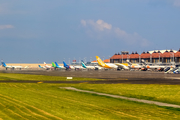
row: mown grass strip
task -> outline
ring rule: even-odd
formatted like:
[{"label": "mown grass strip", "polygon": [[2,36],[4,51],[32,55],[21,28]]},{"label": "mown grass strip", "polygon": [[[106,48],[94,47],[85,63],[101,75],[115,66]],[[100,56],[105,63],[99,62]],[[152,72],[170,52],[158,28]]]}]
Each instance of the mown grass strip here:
[{"label": "mown grass strip", "polygon": [[[38,114],[24,106],[20,104],[18,104],[18,103],[11,100],[9,100],[5,98],[3,98],[4,105],[5,104],[9,106],[10,103],[10,106],[16,106],[14,107],[22,113],[25,114],[26,118],[29,118],[27,117],[32,116],[31,120],[32,118],[35,119],[49,119],[45,117],[39,114]],[[5,106],[4,106],[5,108],[7,107]],[[19,109],[20,108],[22,109]]]},{"label": "mown grass strip", "polygon": [[4,80],[15,81],[22,81],[26,80],[31,81],[91,81],[98,80],[102,80],[102,79],[86,78],[73,77],[73,79],[67,79],[67,77],[55,76],[39,75],[33,75],[23,74],[7,73],[0,73],[0,81]]},{"label": "mown grass strip", "polygon": [[[70,103],[72,107],[73,105],[78,103],[84,106],[84,107],[88,106],[95,107],[97,109],[106,110],[106,112],[112,112],[112,114],[116,114],[116,115],[120,114],[125,116],[128,117],[126,116],[134,118],[139,118],[137,117],[123,112],[115,111],[114,111],[110,109],[102,108],[93,104],[91,104],[87,102],[83,102],[83,105],[81,101],[72,99],[72,98],[62,97],[64,98],[60,98],[65,100],[63,101],[70,101],[69,105]],[[46,92],[45,94],[39,93],[37,94],[40,94],[44,96],[50,97],[57,98],[57,96],[51,95],[51,93]],[[102,113],[100,114],[104,114],[100,111],[98,111]],[[36,91],[32,91],[30,92],[34,92]],[[90,108],[85,108],[88,109]],[[86,114],[88,113],[83,113]],[[48,105],[47,107],[49,107]],[[91,108],[90,110],[92,110]]]},{"label": "mown grass strip", "polygon": [[[86,84],[80,85],[82,84],[75,85],[70,85],[69,86],[78,88],[79,89],[87,90],[104,93],[123,96],[134,98],[149,100],[157,101],[162,102],[174,104],[180,105],[180,85],[172,85],[154,84]],[[65,86],[61,85],[64,87],[67,87]]]},{"label": "mown grass strip", "polygon": [[87,93],[99,95],[110,97],[123,99],[132,101],[145,103],[148,104],[152,104],[160,106],[170,107],[175,108],[179,108],[180,110],[180,106],[179,105],[171,104],[164,103],[160,102],[153,101],[141,99],[132,98],[128,97],[121,96],[109,94],[97,92],[84,90],[73,88],[75,87],[60,87],[60,89],[65,89],[75,91]]},{"label": "mown grass strip", "polygon": [[[8,102],[11,102],[13,100],[13,101],[15,101],[15,102],[13,102],[15,105],[18,105],[18,103],[21,103],[22,105],[24,105],[30,108],[29,109],[33,109],[32,111],[36,111],[39,112],[40,114],[42,114],[42,115],[38,115],[38,116],[41,116],[43,119],[47,119],[47,120],[50,118],[43,116],[43,113],[44,115],[49,116],[58,119],[58,120],[62,120],[62,119],[56,116],[55,116],[45,111],[42,110],[38,108],[36,108],[36,107],[22,102],[22,101],[17,100],[13,98],[11,98],[7,96],[0,94],[0,96],[2,96],[4,98],[10,99]],[[10,100],[12,100],[10,101]],[[37,115],[37,114],[36,115]]]},{"label": "mown grass strip", "polygon": [[[128,119],[135,120],[141,119],[145,120],[150,119],[156,120],[163,119],[179,119],[180,117],[179,111],[175,109],[173,110],[155,106],[156,105],[149,105],[123,100],[107,97],[95,95],[91,94],[59,89],[60,86],[81,86],[81,84],[35,84],[29,83],[25,84],[19,83],[0,83],[0,90],[1,92],[0,101],[3,101],[5,105],[9,105],[13,106],[14,105],[17,113],[24,117],[29,114],[39,119],[43,119],[29,112],[23,108],[23,106],[35,113],[42,115],[50,119],[57,119],[54,117],[52,117],[37,110],[40,109],[50,114],[58,117],[65,120],[67,119],[70,120],[106,120],[117,119],[130,120]],[[13,113],[7,112],[9,116]],[[24,114],[23,115],[22,111],[23,111],[28,114]],[[33,106],[38,109],[34,109],[34,108],[30,106]],[[20,110],[16,109],[17,106]]]}]

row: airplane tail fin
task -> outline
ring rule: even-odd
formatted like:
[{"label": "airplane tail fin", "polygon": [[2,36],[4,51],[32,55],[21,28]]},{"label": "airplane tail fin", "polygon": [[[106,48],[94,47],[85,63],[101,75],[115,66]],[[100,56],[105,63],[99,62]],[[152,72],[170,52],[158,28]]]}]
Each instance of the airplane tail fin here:
[{"label": "airplane tail fin", "polygon": [[131,67],[132,63],[128,60],[127,61],[127,62]]},{"label": "airplane tail fin", "polygon": [[86,68],[86,66],[83,61],[81,63],[84,68]]},{"label": "airplane tail fin", "polygon": [[97,61],[100,66],[106,66],[106,65],[97,55],[96,57]]},{"label": "airplane tail fin", "polygon": [[46,62],[44,62],[44,65],[47,66]]},{"label": "airplane tail fin", "polygon": [[5,67],[6,67],[6,65],[3,61],[2,63],[2,66]]},{"label": "airplane tail fin", "polygon": [[146,66],[147,65],[145,61],[144,60],[143,58],[141,61],[143,64],[144,65]]},{"label": "airplane tail fin", "polygon": [[55,63],[53,61],[52,63],[52,67],[56,67]]},{"label": "airplane tail fin", "polygon": [[63,60],[63,64],[65,68],[67,65]]},{"label": "airplane tail fin", "polygon": [[67,69],[71,68],[63,61],[64,67]]},{"label": "airplane tail fin", "polygon": [[56,64],[54,65],[59,66],[57,62],[54,63]]},{"label": "airplane tail fin", "polygon": [[41,65],[37,65],[40,67],[38,68],[42,68]]}]

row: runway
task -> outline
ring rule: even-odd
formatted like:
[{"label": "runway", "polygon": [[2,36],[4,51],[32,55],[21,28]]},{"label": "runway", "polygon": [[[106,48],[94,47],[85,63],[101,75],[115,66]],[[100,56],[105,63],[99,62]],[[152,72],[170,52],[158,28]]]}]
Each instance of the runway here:
[{"label": "runway", "polygon": [[[43,83],[81,83],[100,84],[116,84],[120,83],[131,84],[175,84],[180,84],[180,74],[166,74],[162,72],[158,72],[142,71],[115,71],[111,70],[103,71],[96,71],[92,70],[88,71],[89,70],[76,71],[72,70],[72,71],[59,70],[55,71],[39,70],[1,70],[0,72],[3,73],[13,73],[28,74],[43,75],[54,76],[73,77],[93,78],[103,79],[104,80],[94,81],[85,81],[87,80],[81,81],[43,81]],[[12,82],[31,83],[35,83],[40,81],[0,81],[1,82]]]}]

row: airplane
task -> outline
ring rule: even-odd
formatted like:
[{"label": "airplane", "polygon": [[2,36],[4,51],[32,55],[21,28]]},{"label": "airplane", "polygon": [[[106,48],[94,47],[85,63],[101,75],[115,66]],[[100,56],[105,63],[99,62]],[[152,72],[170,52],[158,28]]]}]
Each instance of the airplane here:
[{"label": "airplane", "polygon": [[63,60],[64,68],[66,68],[66,70],[73,69],[75,69],[74,66],[71,66],[67,65]]},{"label": "airplane", "polygon": [[61,68],[61,69],[65,67],[63,66],[59,66],[57,62],[55,62],[55,64],[57,68]]},{"label": "airplane", "polygon": [[57,67],[53,61],[52,63],[52,67],[56,70]]},{"label": "airplane", "polygon": [[72,67],[76,68],[75,69],[75,70],[86,69],[84,67],[77,65]]},{"label": "airplane", "polygon": [[128,67],[124,65],[119,63],[114,63],[116,64],[112,63],[104,63],[97,55],[96,57],[97,61],[100,66],[105,68],[112,69],[118,69],[116,70],[123,69],[128,70],[129,68]]},{"label": "airplane", "polygon": [[81,63],[83,68],[88,69],[98,70],[102,69],[102,67],[95,65],[97,66],[87,66],[83,61],[83,59]]},{"label": "airplane", "polygon": [[[142,58],[142,61],[140,61],[144,64],[143,65],[141,69],[145,71],[149,69],[152,69],[160,71],[164,70],[167,66],[162,66],[156,65],[152,66],[148,65]],[[171,67],[173,67],[172,65]]]},{"label": "airplane", "polygon": [[43,67],[39,65],[38,64],[39,68],[43,68],[47,70],[51,69],[55,69],[53,65],[54,65],[52,62],[52,66],[48,66],[45,61],[44,63],[45,67],[44,65]]},{"label": "airplane", "polygon": [[64,68],[65,66],[66,70],[71,69],[77,70],[84,69],[83,67],[78,65],[74,66],[71,66],[67,65],[63,60]]},{"label": "airplane", "polygon": [[48,66],[45,61],[44,63],[45,67],[44,65],[43,67],[39,65],[38,64],[39,68],[43,68],[47,70],[51,69],[55,69],[56,71],[56,68],[65,68],[63,66],[59,66],[56,61],[55,63],[53,62],[52,61],[52,66]]},{"label": "airplane", "polygon": [[97,68],[94,66],[86,66],[84,62],[83,61],[81,62],[82,66],[83,67],[87,69],[91,69],[95,70]]},{"label": "airplane", "polygon": [[52,66],[48,66],[45,61],[44,64],[46,66],[43,66],[47,69],[52,69],[53,67]]},{"label": "airplane", "polygon": [[37,65],[40,67],[38,68],[43,68],[45,67],[41,67],[41,65]]},{"label": "airplane", "polygon": [[133,64],[128,60],[127,59],[128,67],[131,69],[141,69],[139,68],[143,67],[138,64]]},{"label": "airplane", "polygon": [[2,63],[2,67],[5,67],[7,71],[8,68],[14,69],[12,70],[16,69],[20,69],[20,70],[24,67],[20,66],[7,66],[3,61]]},{"label": "airplane", "polygon": [[39,68],[48,70],[51,69],[45,66],[38,65],[39,67]]}]

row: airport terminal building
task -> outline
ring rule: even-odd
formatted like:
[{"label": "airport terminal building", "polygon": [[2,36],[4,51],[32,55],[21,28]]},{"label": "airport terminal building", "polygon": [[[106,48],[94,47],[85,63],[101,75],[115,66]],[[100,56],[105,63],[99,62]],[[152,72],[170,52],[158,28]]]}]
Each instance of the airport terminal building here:
[{"label": "airport terminal building", "polygon": [[133,52],[130,54],[126,51],[122,51],[121,54],[119,53],[114,54],[110,59],[110,62],[113,63],[126,63],[127,59],[128,60],[132,63],[141,63],[142,58],[146,63],[151,64],[180,64],[180,48],[178,51],[174,50],[156,50],[144,52],[140,54],[136,53],[138,52]]}]

